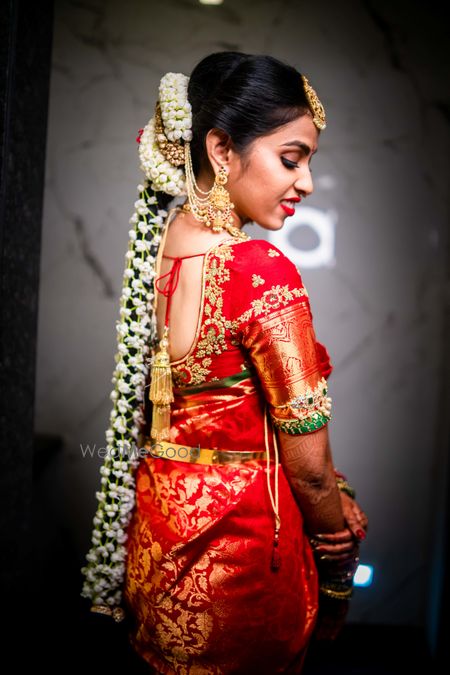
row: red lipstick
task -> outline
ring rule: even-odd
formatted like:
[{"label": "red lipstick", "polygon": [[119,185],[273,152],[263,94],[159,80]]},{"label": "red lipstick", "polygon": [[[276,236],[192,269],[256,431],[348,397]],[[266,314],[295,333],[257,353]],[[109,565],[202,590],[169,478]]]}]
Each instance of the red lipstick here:
[{"label": "red lipstick", "polygon": [[286,204],[282,203],[281,202],[281,206],[287,214],[289,216],[293,216],[295,213],[295,209],[293,208],[288,207]]},{"label": "red lipstick", "polygon": [[295,209],[292,205],[293,203],[297,203],[301,202],[301,197],[297,196],[296,196],[289,198],[282,201],[281,204],[282,207],[287,214],[289,216],[293,216],[295,213]]}]

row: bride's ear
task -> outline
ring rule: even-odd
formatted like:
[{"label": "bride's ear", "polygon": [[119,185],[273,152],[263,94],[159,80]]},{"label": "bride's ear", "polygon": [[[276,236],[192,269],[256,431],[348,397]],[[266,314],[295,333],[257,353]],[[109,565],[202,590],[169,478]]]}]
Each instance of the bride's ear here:
[{"label": "bride's ear", "polygon": [[233,152],[233,145],[230,135],[220,129],[214,128],[207,133],[205,141],[207,154],[211,165],[216,174],[222,166],[228,167],[232,159]]}]

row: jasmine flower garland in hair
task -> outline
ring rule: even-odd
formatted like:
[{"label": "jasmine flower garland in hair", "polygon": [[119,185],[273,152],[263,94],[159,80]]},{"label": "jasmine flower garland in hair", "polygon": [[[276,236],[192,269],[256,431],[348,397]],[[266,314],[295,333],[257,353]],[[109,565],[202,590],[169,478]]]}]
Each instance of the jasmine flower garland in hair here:
[{"label": "jasmine flower garland in hair", "polygon": [[181,73],[175,73],[169,72],[161,79],[159,89],[159,99],[161,107],[161,113],[166,137],[171,141],[177,141],[181,139],[185,141],[192,141],[192,122],[191,105],[188,100],[187,93],[189,78]]},{"label": "jasmine flower garland in hair", "polygon": [[181,73],[167,73],[161,80],[159,88],[159,102],[164,130],[164,134],[157,135],[155,129],[155,117],[150,118],[139,139],[139,153],[141,168],[149,180],[152,188],[157,191],[162,191],[173,196],[186,195],[185,174],[183,169],[173,165],[168,161],[159,148],[158,142],[170,141],[175,142],[192,140],[192,119],[191,106],[187,98],[187,90],[189,78]]},{"label": "jasmine flower garland in hair", "polygon": [[92,546],[86,557],[87,565],[81,569],[85,579],[81,596],[91,599],[94,611],[112,615],[118,622],[125,616],[120,606],[125,572],[127,529],[135,503],[135,486],[134,473],[140,459],[136,450],[141,426],[144,421],[144,397],[149,364],[157,344],[156,316],[153,310],[153,281],[155,274],[154,268],[167,212],[163,209],[158,209],[156,197],[149,193],[148,182],[138,186],[139,198],[135,203],[135,212],[130,220],[129,242],[123,279],[123,288],[120,300],[120,320],[116,321],[118,350],[115,356],[116,365],[112,379],[114,387],[110,395],[113,405],[110,415],[110,426],[106,432],[106,455],[101,471],[101,489],[95,494],[99,503],[93,522]]},{"label": "jasmine flower garland in hair", "polygon": [[152,189],[156,191],[162,191],[173,196],[181,195],[185,193],[185,175],[183,169],[174,166],[164,157],[159,148],[155,134],[155,121],[152,117],[144,129],[140,138],[139,149],[140,167],[149,180]]},{"label": "jasmine flower garland in hair", "polygon": [[157,327],[154,303],[153,283],[158,249],[166,222],[167,210],[157,208],[157,199],[151,191],[161,191],[172,196],[186,195],[185,171],[174,161],[180,154],[180,139],[189,142],[192,138],[192,122],[191,107],[187,99],[188,77],[180,73],[168,73],[161,79],[155,115],[138,134],[140,165],[148,181],[138,187],[139,198],[135,203],[135,212],[130,220],[129,240],[120,306],[120,320],[116,322],[118,349],[115,359],[116,365],[112,380],[114,388],[110,395],[113,405],[110,417],[110,426],[106,433],[106,457],[101,470],[101,489],[96,494],[99,504],[95,515],[91,549],[87,555],[87,564],[82,570],[85,580],[82,592],[83,597],[90,598],[93,604],[92,610],[111,615],[117,621],[124,619],[124,611],[120,606],[125,575],[127,530],[135,504],[135,482],[134,475],[140,459],[133,441],[139,442],[140,428],[144,422],[144,395],[150,367],[154,360],[158,345]]}]

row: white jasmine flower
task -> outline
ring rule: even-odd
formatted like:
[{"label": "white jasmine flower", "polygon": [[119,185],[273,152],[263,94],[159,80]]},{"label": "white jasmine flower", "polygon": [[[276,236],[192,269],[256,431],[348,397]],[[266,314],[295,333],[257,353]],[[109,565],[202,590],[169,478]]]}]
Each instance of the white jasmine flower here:
[{"label": "white jasmine flower", "polygon": [[[142,344],[142,340],[136,336],[128,336],[125,338],[129,347],[139,349]],[[129,392],[124,392],[127,393]]]},{"label": "white jasmine flower", "polygon": [[117,416],[113,423],[113,427],[117,429],[119,426],[123,426],[123,428],[126,424],[125,418],[122,416]]},{"label": "white jasmine flower", "polygon": [[[133,385],[137,385],[141,383],[142,378],[140,373],[135,373],[137,374],[132,375],[130,379],[130,384]],[[124,412],[126,411],[122,411],[120,412]]]},{"label": "white jasmine flower", "polygon": [[140,252],[148,250],[147,249],[147,243],[144,241],[140,240],[136,240],[135,245],[135,247],[136,251]]},{"label": "white jasmine flower", "polygon": [[[124,376],[128,374],[128,368],[126,363],[122,361],[123,362],[119,362],[116,368],[116,374]],[[127,329],[128,331],[128,326]]]},{"label": "white jasmine flower", "polygon": [[147,225],[144,221],[140,221],[138,224],[138,228],[141,233],[146,234],[149,230],[148,226]]},{"label": "white jasmine flower", "polygon": [[[160,151],[154,135],[154,118],[149,120],[142,134],[139,146],[139,152],[141,168],[150,181],[151,185],[154,190],[162,190],[169,194],[176,196],[180,193],[180,188],[185,189],[185,178],[184,171],[167,163],[164,157]],[[165,184],[168,177],[176,187],[169,192]],[[163,180],[160,179],[163,175]]]},{"label": "white jasmine flower", "polygon": [[116,325],[116,330],[120,335],[125,336],[128,332],[128,327],[126,323],[121,323],[117,322]]}]

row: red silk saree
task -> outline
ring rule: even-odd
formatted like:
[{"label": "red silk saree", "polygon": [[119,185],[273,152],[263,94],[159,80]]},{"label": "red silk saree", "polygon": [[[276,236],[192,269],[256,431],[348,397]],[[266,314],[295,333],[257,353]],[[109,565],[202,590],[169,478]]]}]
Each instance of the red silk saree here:
[{"label": "red silk saree", "polygon": [[[263,240],[242,241],[230,238],[211,248],[204,257],[201,306],[194,344],[185,358],[172,362],[175,401],[172,405],[170,439],[177,449],[163,457],[151,453],[141,460],[136,475],[136,507],[129,528],[127,569],[124,596],[133,624],[129,637],[134,650],[161,674],[299,673],[318,612],[318,580],[311,549],[302,519],[281,465],[278,469],[278,497],[281,522],[278,549],[280,564],[276,570],[272,564],[274,529],[274,515],[267,484],[275,485],[274,430],[279,427],[289,433],[309,433],[324,426],[331,418],[324,406],[327,379],[332,370],[327,350],[315,338],[308,296],[297,268],[278,248]],[[217,451],[218,462],[188,461],[178,453],[179,446]],[[265,450],[271,462],[260,458]]]}]

